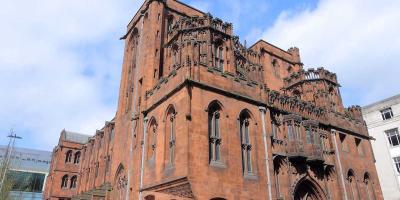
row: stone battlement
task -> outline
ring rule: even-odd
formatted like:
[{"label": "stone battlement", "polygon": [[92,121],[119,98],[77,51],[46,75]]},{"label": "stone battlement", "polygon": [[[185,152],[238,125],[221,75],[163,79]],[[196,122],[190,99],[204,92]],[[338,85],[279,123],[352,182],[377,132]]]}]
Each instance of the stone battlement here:
[{"label": "stone battlement", "polygon": [[321,80],[325,80],[335,84],[335,85],[339,85],[337,81],[337,77],[335,73],[330,72],[322,67],[316,69],[312,68],[311,68],[307,70],[300,70],[299,72],[291,74],[290,76],[284,79],[285,87],[285,88],[289,88],[293,86],[306,81]]}]

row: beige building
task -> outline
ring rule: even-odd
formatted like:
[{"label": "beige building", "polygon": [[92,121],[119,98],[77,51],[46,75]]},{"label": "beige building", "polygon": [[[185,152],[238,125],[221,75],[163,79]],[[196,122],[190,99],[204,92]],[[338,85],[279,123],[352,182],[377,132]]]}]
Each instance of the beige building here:
[{"label": "beige building", "polygon": [[381,184],[384,197],[387,200],[396,200],[400,199],[400,137],[399,133],[400,121],[400,94],[377,102],[362,108],[364,120],[366,121],[370,136],[374,137],[376,139],[371,141],[376,161],[376,165],[379,179]]}]

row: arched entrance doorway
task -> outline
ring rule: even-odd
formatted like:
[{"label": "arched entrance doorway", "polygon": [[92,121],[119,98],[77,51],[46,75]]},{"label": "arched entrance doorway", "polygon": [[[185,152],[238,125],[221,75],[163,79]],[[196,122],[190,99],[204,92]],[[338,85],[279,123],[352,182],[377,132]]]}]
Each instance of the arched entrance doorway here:
[{"label": "arched entrance doorway", "polygon": [[320,187],[313,181],[307,178],[304,178],[298,182],[295,188],[294,196],[294,200],[326,200],[326,197],[324,193]]}]

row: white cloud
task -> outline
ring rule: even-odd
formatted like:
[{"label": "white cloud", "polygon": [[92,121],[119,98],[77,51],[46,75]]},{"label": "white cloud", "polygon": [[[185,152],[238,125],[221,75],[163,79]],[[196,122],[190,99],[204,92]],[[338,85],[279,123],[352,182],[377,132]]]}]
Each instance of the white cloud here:
[{"label": "white cloud", "polygon": [[321,0],[316,8],[312,10],[305,10],[295,13],[283,12],[272,27],[265,31],[263,35],[264,39],[286,49],[292,46],[298,46],[306,67],[315,67],[324,66],[328,69],[338,74],[339,80],[343,87],[342,94],[345,104],[351,104],[355,103],[364,105],[395,94],[400,92],[400,88],[397,83],[400,68],[398,62],[400,55],[400,28],[399,24],[400,20],[400,1],[392,0],[384,0],[380,1],[370,0]]},{"label": "white cloud", "polygon": [[18,134],[26,138],[20,144],[24,146],[51,149],[57,142],[60,132],[63,128],[88,134],[93,134],[96,128],[101,128],[106,120],[110,120],[115,114],[116,104],[123,50],[123,41],[119,41],[119,37],[124,33],[127,24],[140,5],[141,1],[135,0],[126,1],[88,0],[45,0],[31,1],[16,0],[3,2],[0,14],[0,25],[2,29],[0,33],[0,120],[0,141],[6,141],[6,135],[9,128],[14,128]]}]

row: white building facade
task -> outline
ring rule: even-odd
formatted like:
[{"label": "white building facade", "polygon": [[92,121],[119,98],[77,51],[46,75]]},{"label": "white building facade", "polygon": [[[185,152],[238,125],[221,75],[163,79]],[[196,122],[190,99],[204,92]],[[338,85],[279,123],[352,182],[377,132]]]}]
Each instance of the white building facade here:
[{"label": "white building facade", "polygon": [[362,110],[364,119],[367,125],[370,136],[374,138],[371,142],[376,161],[376,165],[381,186],[384,198],[387,200],[400,200],[400,134],[399,136],[400,128],[400,95],[399,95],[386,99],[380,101],[364,107]]}]

